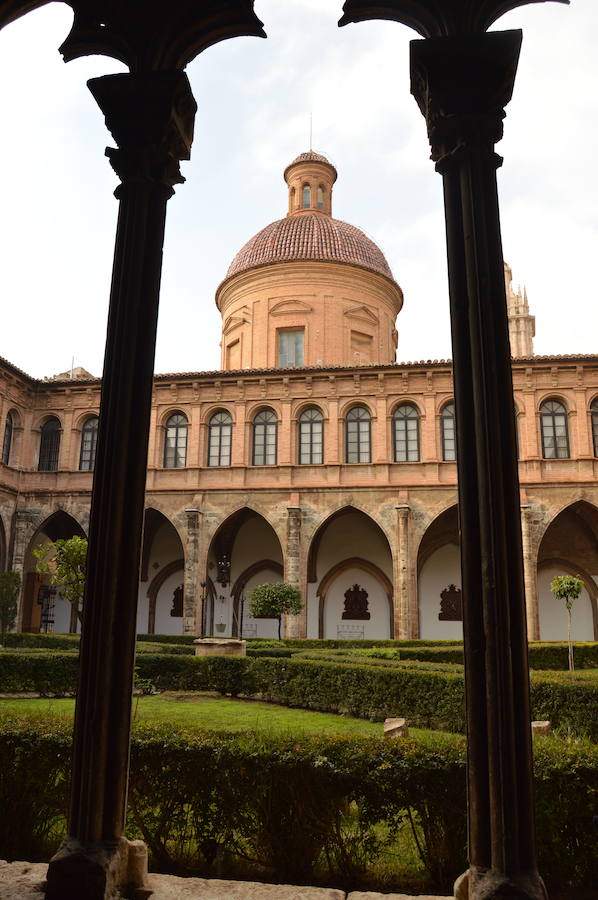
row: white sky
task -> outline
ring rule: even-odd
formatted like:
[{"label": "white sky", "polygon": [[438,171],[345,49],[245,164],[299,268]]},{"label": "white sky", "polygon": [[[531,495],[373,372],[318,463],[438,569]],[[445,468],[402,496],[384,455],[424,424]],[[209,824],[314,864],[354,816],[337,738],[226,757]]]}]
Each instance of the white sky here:
[{"label": "white sky", "polygon": [[[255,232],[286,213],[285,165],[309,145],[309,113],[314,112],[314,149],[326,154],[338,168],[332,214],[361,228],[380,245],[406,297],[399,319],[399,360],[446,358],[450,349],[441,179],[430,160],[424,121],[409,91],[408,42],[417,35],[396,23],[376,22],[337,28],[342,0],[256,0],[255,10],[264,22],[269,39],[239,38],[213,46],[194,61],[187,70],[198,105],[192,160],[182,166],[187,181],[169,202],[156,365],[156,372],[208,371],[219,367],[220,319],[213,296],[234,254]],[[72,13],[66,5],[54,2],[0,31],[0,108],[3,112],[1,245],[4,251],[0,273],[3,298],[0,332],[0,354],[37,377],[65,371],[74,362],[101,375],[117,203],[111,194],[117,182],[103,151],[112,142],[85,80],[124,67],[99,56],[63,64],[57,49],[70,28]],[[526,284],[537,330],[536,353],[598,353],[598,294],[595,271],[598,254],[598,213],[595,153],[598,142],[598,3],[594,0],[573,0],[571,7],[553,3],[524,7],[501,18],[497,28],[524,28],[524,42],[514,98],[508,108],[503,142],[497,147],[506,159],[499,176],[505,258],[513,266],[515,283]]]}]

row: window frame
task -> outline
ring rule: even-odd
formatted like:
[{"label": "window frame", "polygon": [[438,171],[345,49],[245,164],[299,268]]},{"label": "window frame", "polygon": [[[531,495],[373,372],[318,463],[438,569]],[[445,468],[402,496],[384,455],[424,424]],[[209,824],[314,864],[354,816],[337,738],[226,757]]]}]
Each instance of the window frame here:
[{"label": "window frame", "polygon": [[[272,408],[267,407],[260,410],[254,415],[252,422],[252,466],[277,466],[278,430],[278,416]],[[258,435],[258,429],[263,429],[263,434],[262,461],[258,460],[257,444],[256,439]],[[270,454],[268,451],[268,435],[274,433],[273,450]],[[272,461],[267,461],[269,456]]]},{"label": "window frame", "polygon": [[1,460],[4,465],[8,466],[10,461],[10,457],[12,449],[14,430],[14,421],[11,410],[9,410],[6,415],[4,432],[3,434],[2,455]]},{"label": "window frame", "polygon": [[[557,398],[551,397],[543,401],[539,408],[542,457],[547,460],[571,459],[568,415],[568,410],[564,402]],[[557,434],[557,417],[562,418],[562,424],[564,428],[564,435],[565,441],[559,445],[558,439],[564,437]],[[555,453],[550,456],[547,440],[553,440]],[[546,409],[551,404],[561,409]]]},{"label": "window frame", "polygon": [[[309,406],[302,411],[298,419],[298,428],[297,432],[298,440],[298,451],[297,455],[298,465],[320,465],[324,464],[324,416],[320,408],[316,406]],[[314,441],[314,426],[319,426],[319,453],[320,459],[314,459],[315,452]],[[304,430],[308,432],[307,439],[307,443],[309,459],[303,459],[304,435]],[[307,418],[310,413],[318,414],[315,417]]]},{"label": "window frame", "polygon": [[[280,328],[276,330],[276,340],[277,368],[302,368],[305,364],[305,326],[296,327]],[[292,335],[296,337],[293,343],[293,355],[295,361],[289,362],[282,362],[282,348],[283,340],[288,338]],[[297,341],[296,338],[299,334],[301,338],[300,344],[301,350],[301,361],[297,363],[296,358]],[[287,359],[290,355],[287,346],[286,351]]]},{"label": "window frame", "polygon": [[[62,424],[60,420],[57,416],[51,416],[42,425],[40,431],[40,441],[37,470],[41,472],[54,472],[58,470],[62,429]],[[55,425],[56,422],[56,427],[49,427]]]},{"label": "window frame", "polygon": [[[79,460],[79,471],[93,472],[95,468],[99,419],[98,415],[94,415],[86,418],[81,430],[81,440]],[[91,439],[89,447],[86,447],[86,440],[87,434],[91,434]],[[88,460],[84,461],[84,454],[89,456]],[[95,428],[92,424],[90,428],[90,423],[95,423]]]},{"label": "window frame", "polygon": [[[420,423],[420,412],[417,406],[410,402],[402,402],[394,409],[392,420],[393,446],[393,461],[397,463],[420,462],[421,458]],[[409,458],[409,455],[412,451],[409,446],[410,440],[407,423],[410,421],[415,421],[415,458]],[[398,428],[401,423],[404,425],[404,435],[403,439],[405,444],[405,458],[399,458],[398,441],[401,439],[398,434]],[[407,409],[412,411],[415,415],[401,415],[401,411]]]},{"label": "window frame", "polygon": [[[372,427],[371,429],[372,417],[371,412],[368,407],[362,404],[355,404],[347,413],[345,417],[345,462],[348,464],[355,464],[370,465],[372,461]],[[349,447],[351,430],[357,435],[356,445],[356,453],[350,451]],[[364,445],[363,441],[364,430],[360,425],[367,422],[367,431]],[[356,416],[357,411],[362,411],[366,413],[366,416]],[[350,459],[353,454],[357,456],[357,459]],[[367,455],[367,459],[361,459],[362,455]],[[356,427],[352,428],[354,422]]]},{"label": "window frame", "polygon": [[[455,401],[452,400],[445,403],[440,410],[440,424],[442,451],[442,461],[447,462],[456,462],[457,458],[456,410]],[[452,422],[452,437],[447,435],[447,425]],[[451,440],[453,445],[451,450],[448,445]]]},{"label": "window frame", "polygon": [[[232,416],[228,410],[224,409],[220,409],[213,413],[208,420],[207,467],[227,467],[231,465],[232,455],[232,437],[233,421]],[[223,461],[223,436],[228,429],[228,448],[224,448],[228,453],[228,457],[227,461]],[[217,449],[213,455],[214,443],[215,438],[217,441]],[[226,417],[227,421],[222,418],[218,421],[214,421],[219,417]],[[212,458],[218,459],[213,463]]]},{"label": "window frame", "polygon": [[590,405],[591,427],[593,442],[593,452],[595,457],[598,457],[598,398],[595,398]]},{"label": "window frame", "polygon": [[[181,469],[187,467],[188,433],[189,429],[189,421],[187,415],[181,411],[175,411],[170,414],[166,420],[164,426],[163,469]],[[179,455],[181,451],[179,444],[180,437],[178,436],[184,432],[184,455],[181,463]],[[169,431],[174,431],[174,443],[169,443]],[[173,420],[178,418],[183,419],[185,423],[181,422],[173,423]]]},{"label": "window frame", "polygon": [[302,209],[310,209],[312,206],[312,191],[311,184],[306,182],[302,186]]}]

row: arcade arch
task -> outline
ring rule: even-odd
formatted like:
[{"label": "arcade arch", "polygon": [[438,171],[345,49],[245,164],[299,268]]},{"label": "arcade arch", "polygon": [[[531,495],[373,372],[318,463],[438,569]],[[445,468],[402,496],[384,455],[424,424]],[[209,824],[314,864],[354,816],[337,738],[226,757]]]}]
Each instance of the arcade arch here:
[{"label": "arcade arch", "polygon": [[459,610],[461,579],[458,516],[458,507],[454,505],[444,511],[433,520],[424,534],[419,547],[417,562],[420,630],[420,639],[462,639],[462,615]]},{"label": "arcade arch", "polygon": [[392,583],[393,563],[391,549],[387,538],[379,525],[369,515],[349,505],[337,511],[324,521],[313,536],[308,557],[307,614],[308,622],[308,635],[331,639],[370,638],[389,638],[393,636],[393,590]]},{"label": "arcade arch", "polygon": [[540,640],[567,640],[567,618],[564,606],[555,600],[550,590],[550,582],[555,575],[570,574],[580,577],[585,584],[580,597],[574,602],[572,612],[572,635],[574,640],[598,640],[598,508],[580,499],[559,512],[548,526],[540,544],[538,556],[538,594],[540,633]]},{"label": "arcade arch", "polygon": [[145,512],[140,580],[137,615],[137,632],[141,634],[181,634],[183,630],[184,551],[180,536],[171,521],[161,512],[154,508],[148,508]]},{"label": "arcade arch", "polygon": [[66,540],[76,535],[85,539],[86,533],[76,519],[64,510],[57,510],[40,524],[29,542],[25,556],[24,567],[21,631],[38,632],[75,633],[80,631],[80,622],[75,609],[60,594],[60,589],[51,587],[48,576],[36,573],[37,558],[33,555],[33,551],[59,539]]},{"label": "arcade arch", "polygon": [[206,580],[206,608],[204,616],[204,629],[206,634],[221,637],[278,637],[278,623],[276,619],[254,619],[248,613],[248,600],[252,588],[258,584],[282,582],[283,578],[283,551],[278,537],[274,529],[263,516],[248,507],[244,507],[231,515],[221,524],[211,541],[208,554]]}]

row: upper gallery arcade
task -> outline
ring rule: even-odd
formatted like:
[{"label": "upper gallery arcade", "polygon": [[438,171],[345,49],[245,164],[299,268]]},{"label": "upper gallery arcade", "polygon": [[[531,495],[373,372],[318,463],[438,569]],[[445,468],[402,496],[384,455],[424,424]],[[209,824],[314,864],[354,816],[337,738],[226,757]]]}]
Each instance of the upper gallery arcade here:
[{"label": "upper gallery arcade", "polygon": [[[288,190],[288,215],[259,231],[235,256],[215,296],[222,315],[222,370],[154,376],[146,486],[146,509],[137,622],[139,632],[275,635],[275,622],[249,618],[246,600],[255,583],[285,579],[299,586],[307,608],[286,625],[288,635],[334,638],[350,636],[456,638],[461,634],[459,544],[454,400],[451,361],[396,362],[396,322],[404,297],[381,250],[360,229],[332,218],[332,193],[338,172],[324,156],[311,150],[301,154],[283,170]],[[534,323],[525,291],[513,287],[511,270],[505,266],[517,422],[528,632],[531,637],[562,639],[566,625],[563,610],[555,607],[548,584],[559,571],[583,576],[584,590],[574,612],[574,637],[587,640],[598,636],[598,356],[533,356]],[[0,359],[0,569],[14,568],[23,574],[20,626],[29,630],[77,628],[76,618],[58,596],[52,600],[35,569],[34,550],[47,540],[88,532],[101,382],[80,369],[40,382]]]}]

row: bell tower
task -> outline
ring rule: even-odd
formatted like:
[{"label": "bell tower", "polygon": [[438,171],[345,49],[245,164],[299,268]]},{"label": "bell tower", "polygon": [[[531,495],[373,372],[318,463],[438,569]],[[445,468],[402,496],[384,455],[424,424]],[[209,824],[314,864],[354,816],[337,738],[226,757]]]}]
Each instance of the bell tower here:
[{"label": "bell tower", "polygon": [[533,338],[535,334],[535,317],[530,315],[526,289],[518,288],[516,293],[513,287],[511,267],[504,263],[505,284],[507,301],[509,333],[512,357],[528,358],[534,355],[533,344]]}]

